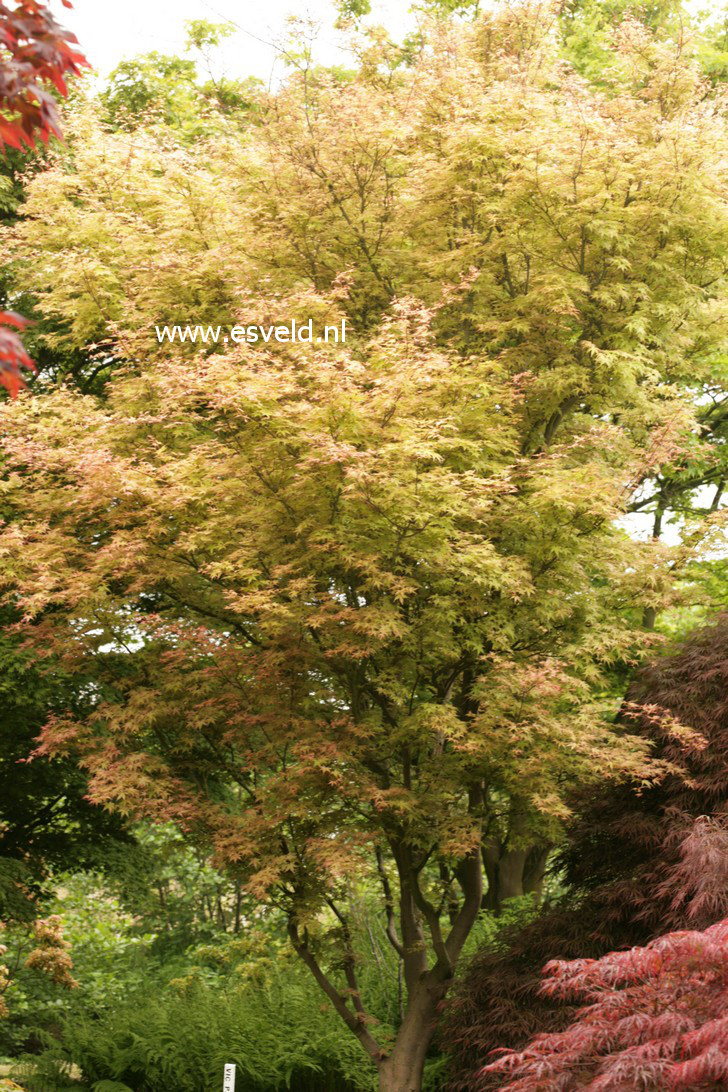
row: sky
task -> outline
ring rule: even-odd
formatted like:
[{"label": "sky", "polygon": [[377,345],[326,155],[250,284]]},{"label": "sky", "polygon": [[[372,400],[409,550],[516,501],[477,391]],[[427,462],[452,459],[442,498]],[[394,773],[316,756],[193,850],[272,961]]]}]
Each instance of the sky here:
[{"label": "sky", "polygon": [[[333,0],[73,0],[74,8],[70,11],[61,6],[61,0],[50,0],[50,4],[61,23],[75,32],[86,55],[103,78],[122,60],[153,50],[163,53],[180,54],[184,50],[186,21],[192,19],[234,23],[239,28],[218,53],[220,71],[232,77],[256,76],[265,81],[277,82],[286,71],[276,46],[285,40],[287,15],[309,15],[321,25],[315,58],[323,64],[343,59],[333,26],[336,16]],[[409,9],[414,0],[372,0],[372,17],[400,40],[415,24]],[[724,0],[684,0],[687,10],[719,9]]]},{"label": "sky", "polygon": [[[331,0],[219,0],[74,0],[73,10],[64,9],[59,0],[51,0],[51,7],[60,22],[75,33],[86,56],[103,78],[122,60],[154,50],[162,53],[182,54],[185,41],[184,22],[193,19],[234,23],[238,28],[216,55],[217,66],[231,77],[257,76],[266,82],[277,82],[286,71],[276,46],[285,42],[287,16],[294,12],[299,16],[310,15],[321,27],[315,50],[317,60],[326,64],[341,59],[340,36],[332,29],[337,14]],[[372,6],[373,15],[399,39],[413,23],[407,12],[413,0],[375,0]]]}]

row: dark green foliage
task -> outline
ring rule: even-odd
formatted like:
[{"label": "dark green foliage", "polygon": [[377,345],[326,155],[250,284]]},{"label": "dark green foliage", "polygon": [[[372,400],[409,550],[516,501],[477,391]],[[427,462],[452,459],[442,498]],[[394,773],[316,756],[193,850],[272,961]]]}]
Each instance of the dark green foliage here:
[{"label": "dark green foliage", "polygon": [[70,760],[38,758],[30,761],[40,729],[53,712],[72,706],[80,707],[88,699],[74,681],[53,669],[52,664],[34,664],[12,629],[14,615],[6,608],[0,615],[0,920],[37,916],[35,901],[51,868],[76,869],[98,866],[109,846],[127,838],[122,820],[87,802],[85,774]]},{"label": "dark green foliage", "polygon": [[172,824],[142,824],[134,828],[135,839],[133,843],[116,847],[107,855],[106,889],[114,894],[125,911],[134,917],[136,935],[149,934],[154,935],[153,952],[159,959],[173,958],[192,946],[214,941],[222,936],[239,936],[255,907],[254,901],[243,893],[241,885],[213,868],[202,847],[190,845]]},{"label": "dark green foliage", "polygon": [[[282,925],[247,908],[243,930],[237,935],[218,934],[217,942],[185,953],[173,952],[183,934],[168,933],[161,963],[155,952],[154,934],[139,935],[144,923],[125,912],[98,875],[62,878],[63,897],[49,908],[62,916],[80,988],[58,1000],[38,989],[13,998],[20,1029],[32,1018],[45,1030],[30,1041],[45,1044],[45,1053],[26,1058],[21,1081],[32,1092],[66,1092],[69,1066],[80,1067],[85,1080],[70,1086],[79,1092],[99,1092],[103,1081],[121,1083],[134,1092],[151,1092],[167,1086],[183,1092],[217,1091],[223,1061],[236,1061],[243,1092],[271,1092],[285,1088],[300,1092],[369,1092],[373,1087],[373,1068],[324,998],[306,968],[292,956]],[[382,921],[370,899],[357,897],[352,922],[361,956],[360,979],[364,998],[377,1020],[378,1035],[388,1041],[400,1019],[397,980],[404,989],[396,959],[383,934]],[[496,944],[501,929],[529,919],[534,911],[533,901],[514,899],[501,920],[483,913],[473,943]],[[427,1062],[425,1090],[433,1092],[441,1088],[444,1058],[433,1050]],[[22,1040],[17,1028],[13,1039],[6,1037],[5,1050],[17,1053]],[[170,843],[161,831],[155,848]]]}]

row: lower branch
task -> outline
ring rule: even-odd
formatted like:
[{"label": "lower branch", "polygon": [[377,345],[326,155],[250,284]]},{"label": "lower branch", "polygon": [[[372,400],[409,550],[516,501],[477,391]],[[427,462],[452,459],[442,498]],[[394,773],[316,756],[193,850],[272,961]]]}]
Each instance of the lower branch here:
[{"label": "lower branch", "polygon": [[309,969],[320,987],[332,1003],[337,1012],[375,1063],[379,1063],[383,1055],[382,1049],[367,1029],[363,1019],[363,1011],[356,1014],[351,1011],[345,999],[324,972],[310,948],[306,931],[301,935],[295,922],[289,918],[288,930],[290,939],[296,952]]}]

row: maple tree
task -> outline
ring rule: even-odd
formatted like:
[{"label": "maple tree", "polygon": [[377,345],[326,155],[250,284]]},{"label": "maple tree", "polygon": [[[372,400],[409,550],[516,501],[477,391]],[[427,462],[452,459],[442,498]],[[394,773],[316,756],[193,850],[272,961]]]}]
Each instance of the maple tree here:
[{"label": "maple tree", "polygon": [[[357,42],[356,67],[344,74],[301,65],[274,95],[259,89],[244,119],[219,117],[195,147],[181,147],[177,127],[137,127],[132,135],[107,132],[104,109],[90,102],[69,119],[75,147],[33,183],[12,246],[15,286],[36,296],[42,341],[54,351],[99,352],[101,368],[122,333],[126,351],[145,356],[160,354],[153,327],[203,316],[210,324],[235,322],[242,284],[255,293],[289,292],[302,282],[327,293],[344,270],[352,281],[345,307],[352,335],[375,324],[393,296],[414,295],[433,305],[448,291],[448,306],[439,310],[437,334],[465,352],[510,350],[523,363],[547,351],[554,382],[532,391],[535,444],[540,430],[558,428],[563,390],[590,389],[597,368],[603,385],[633,383],[628,354],[655,361],[696,399],[698,420],[690,451],[658,472],[629,503],[633,511],[653,514],[653,535],[659,538],[672,514],[701,519],[722,501],[728,419],[719,345],[724,327],[725,179],[718,162],[725,139],[724,116],[704,79],[689,38],[654,35],[631,20],[613,29],[599,90],[565,68],[556,37],[557,16],[544,6],[487,16],[466,30],[440,20],[428,33],[437,46],[434,58],[416,51],[409,66],[401,66],[401,51],[380,37]],[[683,249],[686,276],[674,277],[674,264]],[[707,504],[700,488],[708,482],[715,490]]]},{"label": "maple tree", "polygon": [[35,372],[36,367],[24,348],[22,341],[15,331],[24,329],[28,325],[28,321],[16,312],[0,311],[0,382],[10,393],[12,397],[16,397],[20,389],[26,385],[22,375],[22,368]]},{"label": "maple tree", "polygon": [[[288,302],[302,286],[337,294],[352,338],[367,338],[393,296],[416,295],[434,310],[435,340],[463,355],[486,353],[535,376],[527,391],[531,427],[521,444],[532,454],[555,437],[569,414],[605,415],[618,400],[634,421],[652,422],[653,375],[689,395],[695,420],[679,457],[654,460],[626,504],[630,512],[652,512],[655,538],[675,511],[699,527],[720,517],[728,422],[721,349],[725,328],[725,178],[719,164],[726,128],[686,42],[660,38],[629,20],[612,41],[606,89],[595,90],[563,65],[550,11],[539,6],[487,16],[466,29],[437,21],[430,31],[431,46],[403,68],[399,51],[379,37],[359,44],[357,67],[345,75],[301,66],[275,95],[261,91],[241,137],[240,120],[218,119],[213,137],[194,147],[180,146],[178,131],[160,126],[108,133],[95,103],[85,103],[69,120],[74,146],[33,182],[11,243],[15,284],[36,297],[43,339],[55,351],[93,351],[109,375],[122,353],[132,361],[164,356],[153,327],[203,317],[207,323],[233,324],[240,312],[242,296],[271,298],[265,322],[287,309],[306,322],[308,304]],[[539,887],[548,842],[510,850],[507,833],[521,822],[516,816],[493,836],[489,851],[490,903]],[[646,621],[653,621],[665,588],[656,566],[654,591],[643,606]],[[699,490],[707,482],[715,487],[707,506]]]},{"label": "maple tree", "polygon": [[569,1029],[539,1037],[518,1052],[505,1052],[483,1070],[501,1079],[498,1085],[504,1092],[545,1092],[552,1089],[605,1091],[631,1088],[686,1091],[724,1086],[728,1071],[728,921],[721,921],[702,932],[686,931],[668,934],[649,943],[646,947],[611,953],[597,960],[555,961],[544,968],[543,993],[560,998],[576,998],[583,1004]]},{"label": "maple tree", "polygon": [[[577,789],[611,779],[669,777],[672,760],[648,760],[649,739],[609,723],[617,703],[605,678],[614,664],[633,663],[644,647],[643,611],[672,599],[674,572],[694,548],[631,540],[617,523],[655,473],[721,458],[721,445],[700,431],[697,389],[721,391],[725,316],[726,182],[717,165],[727,143],[724,124],[689,57],[630,21],[617,39],[612,93],[596,91],[563,65],[543,12],[526,6],[461,26],[433,22],[426,48],[405,67],[385,40],[369,42],[348,76],[300,67],[277,93],[260,95],[253,122],[199,151],[162,129],[106,133],[91,103],[73,117],[74,146],[33,182],[12,245],[18,283],[36,293],[57,345],[110,345],[121,365],[102,401],[63,390],[4,410],[7,523],[2,536],[3,578],[26,618],[22,631],[34,646],[94,672],[93,709],[57,715],[44,731],[43,750],[80,757],[96,802],[174,822],[215,849],[217,862],[286,914],[293,946],[377,1067],[382,1090],[418,1090],[438,1010],[483,901],[485,867],[494,904],[528,888],[531,868],[561,836]],[[395,1042],[377,1036],[361,985],[347,905],[361,882],[379,891],[386,933],[403,969],[408,998]],[[303,343],[199,349],[156,345],[151,327],[203,313],[207,322],[273,323],[278,315],[352,325],[346,345]]]},{"label": "maple tree", "polygon": [[[46,85],[51,84],[64,97],[68,89],[64,78],[69,74],[78,75],[87,64],[82,54],[74,48],[76,36],[59,26],[48,7],[37,0],[16,0],[13,7],[0,2],[0,153],[7,146],[17,149],[35,148],[38,139],[47,144],[51,136],[61,137],[60,123],[55,98]],[[36,370],[19,337],[14,331],[27,325],[27,321],[12,311],[0,311],[0,381],[14,398],[23,386],[22,369]],[[64,7],[71,8],[70,0],[63,0]]]},{"label": "maple tree", "polygon": [[656,753],[673,764],[673,772],[652,788],[626,784],[575,801],[576,816],[569,825],[568,838],[558,853],[568,891],[563,899],[527,926],[511,930],[504,951],[484,951],[475,958],[448,1013],[445,1041],[452,1056],[452,1088],[501,1088],[498,1072],[481,1070],[488,1053],[506,1044],[518,1048],[536,1033],[558,1033],[573,1019],[574,1008],[558,994],[539,991],[540,968],[553,958],[601,957],[611,950],[645,943],[666,931],[701,928],[720,922],[728,912],[728,886],[726,882],[726,687],[728,683],[728,617],[724,616],[689,636],[680,647],[647,663],[631,686],[623,712],[626,722],[655,742]]},{"label": "maple tree", "polygon": [[[522,822],[511,838],[555,840],[565,815],[568,786],[644,770],[646,747],[635,737],[613,734],[590,687],[614,657],[629,656],[639,642],[638,626],[619,615],[651,590],[654,560],[651,544],[631,542],[613,525],[628,474],[639,474],[646,454],[623,427],[574,418],[561,441],[529,458],[519,455],[529,420],[520,376],[510,377],[486,359],[457,360],[434,347],[427,311],[402,304],[361,355],[314,344],[165,361],[113,382],[108,407],[60,391],[5,415],[7,464],[22,471],[10,493],[17,514],[4,533],[5,570],[33,624],[27,635],[77,667],[93,662],[100,700],[88,716],[60,715],[46,728],[43,749],[80,754],[95,801],[176,821],[191,835],[211,839],[220,862],[245,874],[248,890],[286,910],[294,945],[337,1010],[380,1068],[383,1089],[417,1085],[438,1007],[483,900],[481,847],[509,814]],[[402,961],[410,995],[402,1029],[392,1049],[375,1039],[359,989],[346,912],[347,888],[364,877],[380,885],[388,935]]]}]

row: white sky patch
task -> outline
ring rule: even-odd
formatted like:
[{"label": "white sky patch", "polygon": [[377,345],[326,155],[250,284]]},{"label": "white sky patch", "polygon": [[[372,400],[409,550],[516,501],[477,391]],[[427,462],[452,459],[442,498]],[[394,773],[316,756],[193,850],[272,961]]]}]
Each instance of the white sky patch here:
[{"label": "white sky patch", "polygon": [[[292,0],[267,0],[263,3],[246,0],[126,0],[122,3],[113,3],[109,0],[74,0],[74,10],[63,9],[60,0],[50,0],[51,7],[62,24],[75,32],[88,58],[101,77],[106,77],[119,62],[151,51],[182,56],[185,45],[185,22],[192,19],[234,23],[240,28],[220,49],[218,55],[221,70],[230,77],[256,76],[266,82],[278,83],[285,73],[285,64],[275,46],[287,38],[286,20],[291,15],[312,17],[321,27],[315,51],[318,63],[346,63],[347,55],[341,46],[341,36],[333,29],[337,11],[331,0],[306,0],[299,4]],[[416,26],[416,16],[411,12],[412,0],[372,0],[372,13],[368,21],[384,25],[398,41]],[[687,0],[684,7],[691,14],[722,10],[722,0]]]},{"label": "white sky patch", "polygon": [[[649,540],[652,536],[654,521],[654,513],[650,511],[640,511],[628,514],[618,521],[618,526],[622,527],[631,537],[644,541]],[[664,517],[661,530],[661,541],[668,545],[678,545],[681,541],[685,523],[684,518],[678,514],[667,512]],[[717,560],[728,556],[728,539],[723,531],[718,531],[712,544],[702,554],[704,560]],[[708,484],[697,489],[692,499],[696,506],[708,509],[713,501],[716,488],[714,484]],[[725,508],[721,503],[720,508]]]},{"label": "white sky patch", "polygon": [[[322,64],[346,63],[347,55],[342,46],[342,37],[334,28],[337,12],[331,0],[310,0],[299,5],[292,0],[268,0],[264,3],[235,0],[125,0],[122,5],[105,0],[74,0],[74,10],[65,10],[59,0],[51,0],[51,6],[60,23],[75,33],[86,56],[103,79],[120,61],[153,51],[174,55],[184,55],[186,35],[184,25],[188,20],[202,19],[215,23],[232,22],[239,28],[215,53],[216,63],[222,73],[232,78],[256,77],[275,84],[285,75],[286,65],[277,46],[291,41],[286,19],[293,14],[300,18],[310,17],[320,25],[315,48],[315,59]],[[410,0],[373,0],[372,21],[385,25],[395,38],[402,39],[415,25],[415,17],[409,13]]]}]

